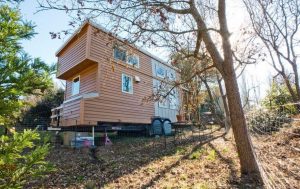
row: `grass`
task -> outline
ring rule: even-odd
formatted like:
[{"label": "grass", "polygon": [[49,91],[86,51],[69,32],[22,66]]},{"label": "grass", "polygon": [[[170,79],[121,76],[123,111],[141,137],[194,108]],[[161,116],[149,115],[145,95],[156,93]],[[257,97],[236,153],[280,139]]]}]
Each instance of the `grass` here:
[{"label": "grass", "polygon": [[[139,137],[121,137],[117,139],[112,136],[113,146],[102,146],[97,149],[98,162],[92,161],[88,155],[88,150],[83,149],[79,150],[74,150],[66,148],[54,149],[48,158],[50,162],[56,165],[60,168],[54,175],[49,175],[48,179],[36,181],[27,188],[39,188],[43,185],[47,188],[139,188],[195,188],[199,189],[222,188],[233,188],[232,183],[238,183],[239,175],[239,167],[237,155],[231,141],[224,141],[223,137],[211,142],[214,147],[201,141],[183,141],[175,145],[171,142],[164,149],[164,139],[159,139]],[[222,153],[222,158],[228,159],[228,161],[222,160],[217,154]],[[215,131],[214,135],[220,134]],[[237,170],[231,170],[232,167]]]},{"label": "grass", "polygon": [[189,155],[189,159],[198,159],[203,155],[205,150],[203,149],[199,149],[193,152],[193,153]]},{"label": "grass", "polygon": [[212,149],[208,151],[207,160],[211,161],[215,161],[216,159],[216,151]]}]

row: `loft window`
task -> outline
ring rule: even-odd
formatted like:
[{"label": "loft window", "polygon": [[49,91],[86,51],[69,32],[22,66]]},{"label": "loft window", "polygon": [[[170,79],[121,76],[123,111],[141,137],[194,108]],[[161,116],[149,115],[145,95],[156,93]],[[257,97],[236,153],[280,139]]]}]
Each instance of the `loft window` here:
[{"label": "loft window", "polygon": [[132,94],[133,92],[133,81],[132,77],[125,74],[122,74],[122,92],[127,93],[128,93]]},{"label": "loft window", "polygon": [[139,57],[136,55],[129,55],[127,58],[127,63],[133,66],[134,67],[139,68]]},{"label": "loft window", "polygon": [[80,86],[80,77],[79,76],[75,78],[74,78],[72,82],[72,95],[74,95],[79,94]]},{"label": "loft window", "polygon": [[166,74],[166,72],[164,68],[160,66],[156,66],[156,75],[159,77],[164,78]]},{"label": "loft window", "polygon": [[114,47],[114,57],[116,60],[120,60],[126,62],[126,51],[117,47]]}]

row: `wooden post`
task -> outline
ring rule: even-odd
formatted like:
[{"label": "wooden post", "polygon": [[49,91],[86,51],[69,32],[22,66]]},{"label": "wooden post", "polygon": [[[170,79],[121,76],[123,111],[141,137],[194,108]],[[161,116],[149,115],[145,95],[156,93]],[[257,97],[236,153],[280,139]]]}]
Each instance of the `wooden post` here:
[{"label": "wooden post", "polygon": [[77,141],[77,120],[75,120],[76,125],[75,128],[75,142],[74,149],[76,149]]},{"label": "wooden post", "polygon": [[94,126],[92,128],[92,134],[93,140],[92,144],[94,147],[95,143],[95,139]]}]

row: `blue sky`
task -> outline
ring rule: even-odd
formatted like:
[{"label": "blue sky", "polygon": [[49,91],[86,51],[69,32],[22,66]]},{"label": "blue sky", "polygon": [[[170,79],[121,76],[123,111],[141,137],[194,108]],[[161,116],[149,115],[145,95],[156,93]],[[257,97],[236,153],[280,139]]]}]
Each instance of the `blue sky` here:
[{"label": "blue sky", "polygon": [[[69,29],[68,24],[69,18],[64,11],[60,11],[52,10],[44,11],[36,13],[38,5],[35,0],[26,0],[20,4],[21,13],[24,19],[32,21],[36,26],[35,30],[38,34],[34,36],[35,37],[28,41],[23,41],[24,50],[28,53],[33,57],[39,57],[47,63],[50,64],[56,63],[57,59],[55,53],[68,37],[61,39],[51,39],[49,32],[57,32],[61,31],[65,29]],[[271,71],[270,70],[269,66],[259,64],[259,66],[248,66],[247,70],[247,78],[253,78],[250,80],[260,81],[259,84],[262,88],[262,93],[265,93],[268,83],[269,74],[265,74]],[[228,23],[230,28],[233,33],[237,32],[245,20],[245,12],[238,4],[230,7],[229,11],[227,12],[231,22]],[[161,55],[165,53],[159,49],[146,49],[153,53]],[[56,78],[55,81],[59,86],[62,86],[62,82],[60,82]],[[260,94],[263,96],[265,94]]]},{"label": "blue sky", "polygon": [[24,50],[28,53],[33,57],[41,57],[46,63],[51,64],[56,62],[57,58],[55,57],[55,53],[63,43],[67,39],[51,39],[49,32],[55,32],[60,31],[67,28],[69,19],[64,12],[56,11],[43,11],[36,14],[38,3],[34,0],[25,0],[25,2],[21,3],[20,8],[24,19],[32,21],[36,26],[35,30],[38,34],[34,36],[31,40],[23,41]]}]

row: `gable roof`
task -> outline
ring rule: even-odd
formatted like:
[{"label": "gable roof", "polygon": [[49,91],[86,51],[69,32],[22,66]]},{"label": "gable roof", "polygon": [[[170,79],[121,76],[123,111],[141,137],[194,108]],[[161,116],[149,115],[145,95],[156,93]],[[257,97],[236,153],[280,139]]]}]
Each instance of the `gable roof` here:
[{"label": "gable roof", "polygon": [[[76,35],[80,33],[81,31],[86,25],[90,25],[101,31],[105,33],[111,33],[110,31],[98,24],[92,21],[88,20],[85,20],[80,26],[67,40],[56,52],[55,55],[58,56],[61,51],[63,51]],[[132,46],[141,52],[156,60],[161,63],[173,69],[177,70],[177,68],[169,64],[165,61],[158,57],[154,55],[142,48],[135,45]],[[115,35],[113,35],[115,38],[123,42],[125,41],[125,40]]]}]

